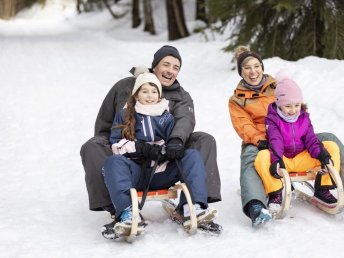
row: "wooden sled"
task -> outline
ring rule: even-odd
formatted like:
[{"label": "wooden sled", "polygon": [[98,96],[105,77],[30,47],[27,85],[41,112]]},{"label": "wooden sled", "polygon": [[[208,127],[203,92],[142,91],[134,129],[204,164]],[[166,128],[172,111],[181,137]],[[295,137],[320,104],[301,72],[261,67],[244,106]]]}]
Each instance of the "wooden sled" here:
[{"label": "wooden sled", "polygon": [[342,211],[344,206],[344,198],[343,185],[339,173],[335,170],[333,166],[328,165],[327,168],[334,181],[336,186],[337,196],[337,204],[333,207],[329,207],[321,203],[317,202],[313,196],[314,192],[314,188],[312,184],[307,181],[315,180],[316,175],[321,168],[318,168],[304,172],[293,172],[289,173],[284,169],[280,169],[281,176],[283,177],[282,180],[284,185],[283,194],[283,199],[281,207],[279,211],[272,214],[275,219],[281,219],[285,217],[290,207],[291,198],[292,192],[292,185],[296,186],[295,182],[301,184],[306,187],[310,190],[311,194],[305,192],[301,190],[297,187],[294,187],[294,191],[302,198],[306,200],[314,205],[320,209],[330,214],[336,214]]},{"label": "wooden sled", "polygon": [[[195,234],[197,231],[197,221],[196,214],[194,210],[194,205],[193,205],[190,193],[185,183],[178,183],[168,189],[165,189],[149,191],[146,198],[146,201],[153,201],[151,200],[161,201],[165,210],[168,212],[171,210],[166,206],[172,206],[170,199],[174,199],[178,198],[178,190],[183,191],[187,201],[190,211],[190,217],[191,223],[190,227],[185,229],[187,233],[191,234]],[[135,188],[131,188],[130,192],[132,204],[132,210],[133,214],[131,231],[129,235],[125,237],[126,241],[132,242],[137,235],[139,235],[138,230],[139,208],[138,204],[142,197],[143,193],[142,191],[137,192]]]}]

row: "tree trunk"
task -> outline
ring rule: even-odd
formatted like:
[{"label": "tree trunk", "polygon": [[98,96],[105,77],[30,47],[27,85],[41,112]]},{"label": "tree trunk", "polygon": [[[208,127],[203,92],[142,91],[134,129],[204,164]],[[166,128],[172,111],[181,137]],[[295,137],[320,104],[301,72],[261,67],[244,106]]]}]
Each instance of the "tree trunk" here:
[{"label": "tree trunk", "polygon": [[15,0],[1,0],[0,3],[0,19],[9,19],[15,15],[17,10],[16,9],[17,5],[17,1]]},{"label": "tree trunk", "polygon": [[133,0],[132,11],[132,28],[136,28],[141,24],[140,11],[139,4],[139,0]]},{"label": "tree trunk", "polygon": [[189,33],[186,26],[183,8],[182,0],[166,0],[167,15],[168,21],[168,28],[169,40],[174,40],[182,38],[189,36]]},{"label": "tree trunk", "polygon": [[322,20],[321,19],[320,14],[316,14],[315,21],[315,55],[321,57],[325,56],[324,55],[324,49],[325,47],[323,43],[322,42],[322,38],[325,32],[325,26]]},{"label": "tree trunk", "polygon": [[154,22],[151,5],[151,0],[144,0],[144,18],[145,22],[144,31],[147,31],[151,33],[149,34],[155,35],[156,33],[155,29]]},{"label": "tree trunk", "polygon": [[208,19],[206,9],[206,0],[197,0],[196,3],[196,20],[200,20],[204,21],[208,26]]},{"label": "tree trunk", "polygon": [[77,0],[76,4],[76,8],[79,15],[81,12],[81,0]]}]

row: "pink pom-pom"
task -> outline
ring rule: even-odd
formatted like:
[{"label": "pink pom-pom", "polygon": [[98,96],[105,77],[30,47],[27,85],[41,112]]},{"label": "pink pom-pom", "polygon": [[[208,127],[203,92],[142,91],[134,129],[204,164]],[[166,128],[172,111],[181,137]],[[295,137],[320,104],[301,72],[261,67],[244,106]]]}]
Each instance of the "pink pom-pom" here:
[{"label": "pink pom-pom", "polygon": [[276,73],[275,78],[277,82],[285,80],[289,80],[292,79],[288,71],[289,70],[283,69],[280,70]]}]

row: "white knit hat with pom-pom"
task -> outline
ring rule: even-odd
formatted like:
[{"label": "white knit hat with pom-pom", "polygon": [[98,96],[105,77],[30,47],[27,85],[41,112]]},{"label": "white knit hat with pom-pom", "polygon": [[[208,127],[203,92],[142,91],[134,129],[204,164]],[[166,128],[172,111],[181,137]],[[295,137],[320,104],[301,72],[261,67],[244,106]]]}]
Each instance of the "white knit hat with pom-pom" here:
[{"label": "white knit hat with pom-pom", "polygon": [[300,88],[296,83],[296,82],[292,80],[286,70],[280,70],[276,75],[277,86],[275,91],[276,101],[277,106],[281,106],[289,104],[303,103],[303,96],[302,92]]},{"label": "white knit hat with pom-pom", "polygon": [[147,68],[143,66],[139,66],[141,67],[136,67],[134,74],[135,77],[137,77],[132,91],[132,95],[134,95],[141,86],[146,83],[152,83],[156,85],[158,89],[160,97],[162,93],[162,88],[161,84],[159,80],[156,76],[155,74],[149,72],[148,68]]}]

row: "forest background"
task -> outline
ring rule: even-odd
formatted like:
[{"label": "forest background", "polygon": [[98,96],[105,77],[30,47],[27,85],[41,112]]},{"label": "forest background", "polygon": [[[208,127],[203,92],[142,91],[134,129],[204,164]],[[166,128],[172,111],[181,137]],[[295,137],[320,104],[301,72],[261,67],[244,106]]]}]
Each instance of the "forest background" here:
[{"label": "forest background", "polygon": [[[338,0],[279,0],[246,1],[238,0],[195,0],[195,20],[198,24],[191,33],[186,26],[185,12],[190,12],[185,0],[165,0],[168,38],[171,41],[190,36],[190,34],[196,32],[204,33],[205,29],[209,29],[214,33],[224,34],[228,40],[228,44],[223,51],[231,51],[238,45],[247,45],[266,58],[278,56],[286,60],[296,60],[308,56],[316,56],[331,59],[344,59],[344,1]],[[106,8],[114,19],[120,19],[131,14],[132,28],[137,28],[144,22],[143,30],[155,35],[157,21],[154,20],[154,6],[158,0],[133,0],[129,1],[113,0],[75,0],[75,7],[79,14],[83,12],[96,12]],[[0,0],[0,19],[10,19],[23,9],[31,6],[36,3],[45,4],[47,0]]]}]

